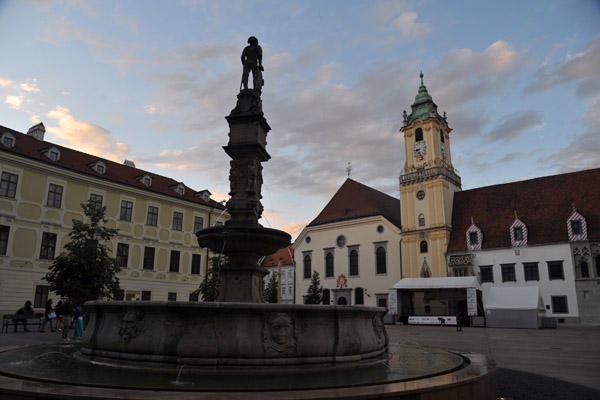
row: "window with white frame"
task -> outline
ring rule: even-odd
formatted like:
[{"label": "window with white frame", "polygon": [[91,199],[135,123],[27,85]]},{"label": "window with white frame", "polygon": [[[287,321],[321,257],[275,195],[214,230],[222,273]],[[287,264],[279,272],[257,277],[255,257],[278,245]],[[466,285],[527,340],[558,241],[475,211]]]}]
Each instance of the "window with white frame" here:
[{"label": "window with white frame", "polygon": [[7,172],[2,172],[0,183],[0,196],[8,197],[11,198],[15,198],[18,180],[18,175]]}]

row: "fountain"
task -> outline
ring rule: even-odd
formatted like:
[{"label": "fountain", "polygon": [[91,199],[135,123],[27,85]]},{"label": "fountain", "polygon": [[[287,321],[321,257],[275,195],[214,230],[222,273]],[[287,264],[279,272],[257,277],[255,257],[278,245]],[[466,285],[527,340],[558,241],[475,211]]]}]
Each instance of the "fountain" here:
[{"label": "fountain", "polygon": [[[118,398],[124,389],[142,398],[154,398],[157,392],[165,396],[176,393],[177,398],[201,398],[218,392],[230,398],[247,398],[249,391],[256,398],[305,397],[350,397],[359,395],[365,398],[393,392],[396,398],[414,398],[413,393],[439,391],[445,384],[450,391],[466,385],[477,396],[460,398],[494,398],[495,383],[492,364],[437,350],[424,352],[420,349],[389,345],[382,318],[386,310],[378,307],[268,304],[262,301],[261,281],[268,272],[258,264],[260,258],[287,246],[291,237],[283,231],[262,227],[259,223],[263,210],[261,203],[262,164],[270,159],[266,149],[269,126],[262,112],[262,64],[252,57],[252,47],[259,45],[250,38],[244,53],[254,64],[244,67],[244,87],[237,96],[236,106],[226,118],[229,125],[229,143],[223,148],[230,157],[230,200],[226,203],[230,218],[224,225],[207,228],[196,233],[199,245],[224,255],[227,261],[220,269],[221,291],[217,303],[94,301],[85,304],[91,318],[79,346],[24,349],[0,354],[0,365],[9,365],[8,370],[0,366],[0,392],[20,383],[38,382],[21,391],[25,398],[39,396],[44,387],[70,394],[73,398],[91,397],[95,392],[105,398]],[[46,362],[59,353],[58,365],[65,365],[65,353],[71,357],[70,367],[79,371],[84,380],[46,373],[56,367],[37,366],[27,369],[18,360],[34,358],[41,351],[49,354],[37,360]],[[247,89],[248,70],[253,71],[254,89]]]}]

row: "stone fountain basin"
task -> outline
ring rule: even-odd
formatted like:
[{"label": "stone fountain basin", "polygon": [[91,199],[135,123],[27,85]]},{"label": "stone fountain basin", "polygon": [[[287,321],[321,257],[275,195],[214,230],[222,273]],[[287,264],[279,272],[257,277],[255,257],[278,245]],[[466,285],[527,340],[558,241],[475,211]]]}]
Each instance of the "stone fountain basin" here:
[{"label": "stone fountain basin", "polygon": [[91,315],[82,341],[78,357],[108,365],[146,369],[170,369],[185,365],[191,370],[196,369],[203,373],[224,373],[244,370],[248,373],[266,373],[270,371],[295,373],[330,369],[334,370],[368,366],[386,359],[388,340],[382,321],[386,309],[377,307],[232,303],[150,302],[127,301],[97,301],[86,303],[85,308]]},{"label": "stone fountain basin", "polygon": [[257,226],[234,226],[226,225],[206,228],[196,233],[200,247],[208,248],[217,253],[252,253],[261,256],[274,253],[280,249],[289,245],[291,237],[288,233],[279,230]]}]

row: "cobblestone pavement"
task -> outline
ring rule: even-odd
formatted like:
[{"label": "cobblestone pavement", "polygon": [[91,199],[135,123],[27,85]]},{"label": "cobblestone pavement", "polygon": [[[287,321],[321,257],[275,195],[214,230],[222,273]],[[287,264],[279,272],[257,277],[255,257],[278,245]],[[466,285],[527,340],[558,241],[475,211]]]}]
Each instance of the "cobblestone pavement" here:
[{"label": "cobblestone pavement", "polygon": [[457,332],[455,327],[404,325],[387,326],[386,329],[391,342],[411,344],[463,353],[477,353],[484,354],[497,362],[498,396],[518,400],[550,399],[555,400],[585,399],[600,400],[600,327],[560,326],[556,329],[535,330],[531,329],[463,328],[463,332]]},{"label": "cobblestone pavement", "polygon": [[[515,400],[600,400],[600,327],[559,326],[558,329],[535,330],[527,329],[463,328],[463,332],[457,332],[455,327],[399,325],[387,326],[386,329],[391,342],[442,349],[462,353],[483,353],[497,362],[498,397]],[[0,348],[5,347],[54,343],[61,342],[60,332],[50,333],[42,333],[34,332],[0,333]]]}]

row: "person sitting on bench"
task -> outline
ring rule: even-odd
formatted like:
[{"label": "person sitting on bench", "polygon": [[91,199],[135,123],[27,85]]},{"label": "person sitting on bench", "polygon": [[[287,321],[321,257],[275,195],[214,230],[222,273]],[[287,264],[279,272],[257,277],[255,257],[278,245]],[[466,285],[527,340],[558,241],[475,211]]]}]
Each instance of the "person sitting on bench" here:
[{"label": "person sitting on bench", "polygon": [[34,315],[34,310],[33,310],[31,301],[27,300],[29,301],[26,301],[24,307],[20,308],[16,313],[16,315],[23,315],[23,317],[19,317],[14,319],[13,318],[14,328],[15,333],[17,330],[18,324],[21,323],[24,325],[24,331],[28,332],[29,330],[27,327],[27,318]]}]

